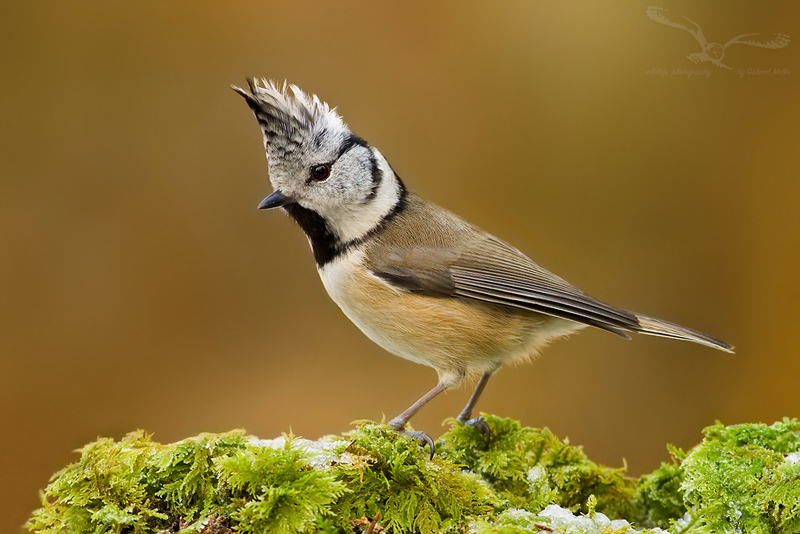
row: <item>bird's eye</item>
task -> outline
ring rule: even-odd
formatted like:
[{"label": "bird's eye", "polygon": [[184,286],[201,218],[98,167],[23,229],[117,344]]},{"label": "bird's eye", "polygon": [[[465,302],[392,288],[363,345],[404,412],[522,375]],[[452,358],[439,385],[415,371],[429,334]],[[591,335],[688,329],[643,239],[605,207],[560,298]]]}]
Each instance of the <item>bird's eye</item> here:
[{"label": "bird's eye", "polygon": [[329,177],[330,173],[330,165],[326,164],[315,165],[311,170],[311,177],[315,180],[320,181],[324,180]]}]

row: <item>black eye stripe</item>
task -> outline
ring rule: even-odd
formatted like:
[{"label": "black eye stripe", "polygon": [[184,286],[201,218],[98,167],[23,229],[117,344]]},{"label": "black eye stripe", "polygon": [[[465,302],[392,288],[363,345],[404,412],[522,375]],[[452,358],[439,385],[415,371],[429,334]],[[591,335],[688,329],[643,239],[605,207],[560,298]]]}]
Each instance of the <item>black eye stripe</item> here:
[{"label": "black eye stripe", "polygon": [[[307,182],[325,180],[330,174],[330,169],[343,155],[356,146],[369,147],[368,143],[364,140],[356,135],[351,133],[344,140],[334,160],[330,162],[316,165],[310,169],[310,177]],[[315,172],[321,167],[325,167],[329,170],[323,177],[321,173],[315,175]]]},{"label": "black eye stripe", "polygon": [[354,134],[349,134],[347,138],[343,142],[335,159],[337,160],[343,156],[347,152],[351,149],[356,146],[360,146],[367,147],[369,146],[367,142]]}]

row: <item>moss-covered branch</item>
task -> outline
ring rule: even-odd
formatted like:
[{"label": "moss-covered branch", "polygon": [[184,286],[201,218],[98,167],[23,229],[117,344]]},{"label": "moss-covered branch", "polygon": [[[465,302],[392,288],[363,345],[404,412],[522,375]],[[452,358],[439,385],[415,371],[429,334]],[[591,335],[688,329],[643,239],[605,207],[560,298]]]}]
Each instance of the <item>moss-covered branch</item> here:
[{"label": "moss-covered branch", "polygon": [[323,532],[461,532],[494,533],[553,532],[603,534],[639,532],[635,528],[686,534],[714,532],[793,533],[800,531],[800,424],[795,419],[767,425],[712,426],[706,429],[704,441],[688,453],[672,448],[673,462],[638,480],[626,477],[622,469],[612,469],[591,462],[580,448],[559,440],[546,429],[523,428],[517,421],[485,415],[493,437],[487,449],[475,429],[457,423],[437,442],[438,454],[433,460],[411,439],[398,435],[385,426],[365,422],[347,435],[314,442],[288,436],[272,440],[258,440],[239,431],[215,435],[203,435],[164,446],[142,432],[133,432],[119,441],[101,439],[82,448],[80,460],[56,474],[42,495],[42,507],[34,512],[27,526],[33,532],[44,534],[99,533],[139,534],[172,532],[209,534]]}]

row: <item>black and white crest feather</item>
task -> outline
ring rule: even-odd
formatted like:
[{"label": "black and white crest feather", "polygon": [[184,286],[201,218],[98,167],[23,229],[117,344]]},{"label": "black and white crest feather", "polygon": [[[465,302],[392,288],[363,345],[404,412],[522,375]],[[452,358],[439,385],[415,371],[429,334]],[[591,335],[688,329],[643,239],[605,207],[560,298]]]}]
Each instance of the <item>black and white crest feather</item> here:
[{"label": "black and white crest feather", "polygon": [[249,91],[232,85],[233,90],[243,96],[254,113],[262,129],[267,156],[271,166],[279,166],[284,162],[291,161],[295,155],[311,147],[317,148],[326,141],[339,142],[348,128],[339,115],[315,95],[308,95],[295,85],[290,85],[285,82],[280,86],[275,82],[264,79],[258,80],[248,79]]}]

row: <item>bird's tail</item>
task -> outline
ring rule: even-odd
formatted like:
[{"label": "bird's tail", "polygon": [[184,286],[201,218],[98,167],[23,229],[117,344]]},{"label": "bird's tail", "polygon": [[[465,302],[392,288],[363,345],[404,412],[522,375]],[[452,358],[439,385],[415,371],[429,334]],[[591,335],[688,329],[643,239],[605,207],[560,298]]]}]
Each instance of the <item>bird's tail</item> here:
[{"label": "bird's tail", "polygon": [[689,341],[727,352],[732,353],[734,347],[728,343],[697,331],[672,323],[652,317],[637,314],[636,316],[640,326],[639,332],[645,334]]}]

